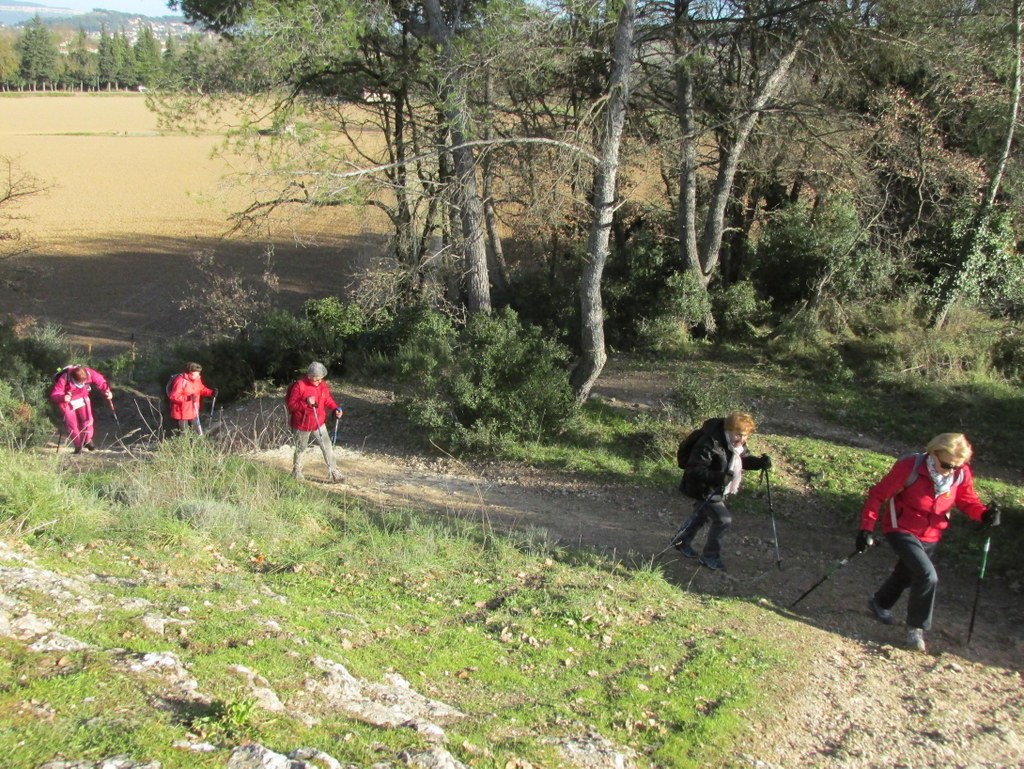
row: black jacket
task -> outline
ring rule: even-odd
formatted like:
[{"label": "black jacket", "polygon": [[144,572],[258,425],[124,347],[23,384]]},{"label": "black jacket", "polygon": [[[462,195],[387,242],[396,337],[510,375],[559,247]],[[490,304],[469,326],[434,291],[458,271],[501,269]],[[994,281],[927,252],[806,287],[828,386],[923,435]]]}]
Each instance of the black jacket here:
[{"label": "black jacket", "polygon": [[[729,453],[723,418],[711,420],[700,439],[696,443],[684,472],[680,488],[684,494],[695,499],[720,499],[728,479],[726,474],[729,464]],[[763,458],[751,455],[745,445],[741,453],[741,460],[744,471],[763,469]]]}]

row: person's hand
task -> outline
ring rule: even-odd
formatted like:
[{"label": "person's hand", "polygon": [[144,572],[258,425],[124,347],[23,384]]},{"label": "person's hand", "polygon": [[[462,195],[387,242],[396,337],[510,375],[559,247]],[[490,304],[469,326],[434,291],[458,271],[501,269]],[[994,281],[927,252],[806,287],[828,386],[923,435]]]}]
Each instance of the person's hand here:
[{"label": "person's hand", "polygon": [[856,549],[857,553],[862,553],[874,545],[874,536],[872,532],[864,530],[858,532],[856,543]]},{"label": "person's hand", "polygon": [[213,397],[216,398],[218,394],[219,391],[218,388],[212,388]]},{"label": "person's hand", "polygon": [[762,465],[762,469],[766,470],[770,470],[772,468],[773,464],[770,456],[764,453],[761,458]]},{"label": "person's hand", "polygon": [[108,389],[104,393],[104,395],[108,401],[109,401],[113,399],[113,395],[112,391]]},{"label": "person's hand", "polygon": [[316,404],[316,398],[313,396],[309,396],[306,400],[307,403],[311,406],[315,406]]},{"label": "person's hand", "polygon": [[63,399],[65,403],[70,403],[72,399],[72,395],[69,393],[65,393]]},{"label": "person's hand", "polygon": [[341,418],[343,414],[343,409],[339,408],[335,410],[334,415],[336,419],[340,419]]},{"label": "person's hand", "polygon": [[996,527],[1000,525],[1001,521],[1001,506],[996,502],[991,502],[986,510],[981,517],[981,522],[988,527]]}]

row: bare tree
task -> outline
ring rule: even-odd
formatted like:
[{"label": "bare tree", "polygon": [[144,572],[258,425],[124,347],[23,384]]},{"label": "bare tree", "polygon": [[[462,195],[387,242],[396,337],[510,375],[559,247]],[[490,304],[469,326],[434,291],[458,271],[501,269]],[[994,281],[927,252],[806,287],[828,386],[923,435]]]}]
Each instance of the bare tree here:
[{"label": "bare tree", "polygon": [[25,254],[33,250],[33,244],[24,238],[22,233],[14,223],[24,218],[15,212],[16,208],[28,198],[43,194],[49,189],[38,178],[20,168],[14,160],[6,156],[0,156],[0,259],[5,259]]},{"label": "bare tree", "polygon": [[612,70],[608,88],[607,101],[591,197],[593,214],[588,236],[586,262],[580,281],[580,300],[582,320],[581,337],[581,358],[571,375],[571,382],[578,404],[586,401],[607,360],[604,331],[604,313],[601,294],[602,274],[608,258],[611,229],[616,201],[616,188],[620,151],[630,93],[631,73],[634,62],[634,30],[636,15],[634,0],[624,0],[618,15],[612,49]]}]

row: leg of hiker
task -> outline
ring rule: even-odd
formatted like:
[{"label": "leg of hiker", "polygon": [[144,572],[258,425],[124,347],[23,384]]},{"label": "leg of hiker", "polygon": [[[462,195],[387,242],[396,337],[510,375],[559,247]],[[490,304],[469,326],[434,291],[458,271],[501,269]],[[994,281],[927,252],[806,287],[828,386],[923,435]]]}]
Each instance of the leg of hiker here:
[{"label": "leg of hiker", "polygon": [[314,440],[320,448],[324,458],[328,471],[328,481],[340,481],[342,477],[336,466],[333,454],[333,447],[329,433],[325,424],[319,427],[312,435]]},{"label": "leg of hiker", "polygon": [[309,445],[311,433],[308,431],[293,429],[293,438],[294,448],[292,476],[299,480],[303,479],[302,467],[303,461],[303,455]]},{"label": "leg of hiker", "polygon": [[711,500],[704,506],[711,524],[707,539],[701,555],[701,563],[710,568],[718,570],[725,568],[720,556],[725,535],[732,523],[731,513],[722,500]]}]

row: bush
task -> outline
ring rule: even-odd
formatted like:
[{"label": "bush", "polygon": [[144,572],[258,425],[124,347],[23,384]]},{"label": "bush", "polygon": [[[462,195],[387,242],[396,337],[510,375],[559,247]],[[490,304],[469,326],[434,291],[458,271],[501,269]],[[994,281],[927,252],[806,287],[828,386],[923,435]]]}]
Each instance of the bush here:
[{"label": "bush", "polygon": [[918,265],[927,276],[930,284],[929,294],[933,302],[943,302],[950,291],[957,291],[957,300],[968,306],[978,306],[988,311],[1019,317],[1024,305],[1024,263],[1017,252],[1015,235],[1011,216],[1006,213],[995,213],[980,225],[977,236],[972,231],[973,211],[966,211],[947,223],[937,236],[934,242],[924,250]]},{"label": "bush", "polygon": [[715,317],[720,332],[726,336],[738,338],[762,335],[758,327],[770,319],[770,304],[760,297],[752,281],[742,280],[731,285],[723,291],[716,292],[712,300],[715,310]]},{"label": "bush", "polygon": [[863,242],[864,229],[859,224],[855,207],[846,199],[824,202],[813,210],[799,204],[786,207],[774,214],[766,224],[756,249],[756,266],[752,277],[761,293],[769,297],[776,311],[788,311],[803,302],[828,297],[841,302],[891,296],[896,284],[897,266],[893,259]]},{"label": "bush", "polygon": [[568,352],[564,347],[544,337],[536,327],[521,325],[515,313],[507,309],[493,315],[474,315],[461,331],[456,331],[445,317],[437,313],[424,313],[407,343],[401,347],[398,357],[402,381],[408,390],[401,400],[413,421],[426,428],[432,438],[454,448],[473,450],[492,450],[510,442],[539,439],[560,429],[574,413],[574,400],[567,374]]},{"label": "bush", "polygon": [[346,351],[367,328],[366,320],[362,310],[335,297],[306,301],[298,318],[281,310],[273,311],[266,316],[259,330],[257,346],[261,362],[261,375],[279,382],[287,382],[314,360],[320,361],[336,376],[345,370]]}]

